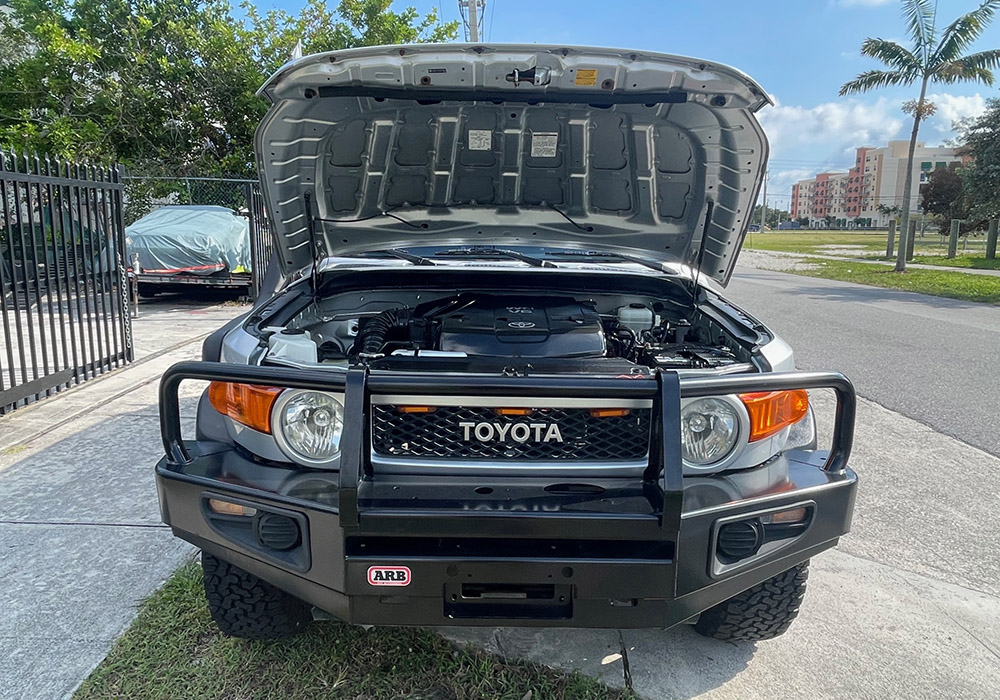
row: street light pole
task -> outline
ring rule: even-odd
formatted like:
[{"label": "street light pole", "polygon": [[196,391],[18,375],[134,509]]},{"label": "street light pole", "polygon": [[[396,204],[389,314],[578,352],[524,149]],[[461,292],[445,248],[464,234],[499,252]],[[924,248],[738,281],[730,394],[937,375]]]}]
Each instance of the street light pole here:
[{"label": "street light pole", "polygon": [[765,171],[763,186],[763,191],[761,215],[760,228],[761,233],[765,230],[766,221],[767,199],[767,184],[769,171]]}]

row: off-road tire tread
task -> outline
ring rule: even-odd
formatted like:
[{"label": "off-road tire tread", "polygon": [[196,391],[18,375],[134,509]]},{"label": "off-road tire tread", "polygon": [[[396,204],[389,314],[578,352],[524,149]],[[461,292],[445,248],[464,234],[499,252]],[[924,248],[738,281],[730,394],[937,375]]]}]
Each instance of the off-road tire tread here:
[{"label": "off-road tire tread", "polygon": [[312,619],[311,608],[304,602],[262,580],[256,576],[208,553],[202,551],[202,560],[204,587],[210,611],[213,619],[223,633],[229,636],[247,639],[275,639],[291,636],[302,630]]},{"label": "off-road tire tread", "polygon": [[695,630],[704,636],[722,640],[739,641],[762,641],[778,637],[786,631],[798,614],[805,593],[809,562],[807,561],[769,579],[703,612],[695,625]]}]

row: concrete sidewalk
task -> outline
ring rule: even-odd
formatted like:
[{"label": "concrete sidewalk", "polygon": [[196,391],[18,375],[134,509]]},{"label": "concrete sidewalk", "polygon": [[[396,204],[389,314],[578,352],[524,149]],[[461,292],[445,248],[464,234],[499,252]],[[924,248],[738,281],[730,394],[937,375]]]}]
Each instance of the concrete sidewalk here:
[{"label": "concrete sidewalk", "polygon": [[[160,522],[152,466],[162,453],[158,427],[157,390],[160,373],[177,361],[199,358],[203,337],[249,307],[195,304],[178,299],[143,305],[134,325],[136,361],[133,365],[0,418],[0,644],[6,653],[0,655],[0,700],[67,697],[102,658],[134,617],[136,606],[153,591],[194,551],[189,545],[173,538]],[[182,405],[192,417],[200,386],[183,386]]]}]

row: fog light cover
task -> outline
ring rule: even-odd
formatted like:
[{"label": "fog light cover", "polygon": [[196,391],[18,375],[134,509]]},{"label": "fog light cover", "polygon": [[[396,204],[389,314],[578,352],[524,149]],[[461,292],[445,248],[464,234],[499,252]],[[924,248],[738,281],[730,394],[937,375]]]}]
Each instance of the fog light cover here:
[{"label": "fog light cover", "polygon": [[757,553],[764,541],[764,534],[762,525],[757,518],[728,523],[721,526],[718,533],[717,551],[724,562],[729,563],[752,556]]},{"label": "fog light cover", "polygon": [[712,465],[725,459],[736,446],[739,435],[739,419],[735,406],[725,401],[714,398],[704,398],[693,401],[682,408],[681,415],[681,437],[683,459],[692,465],[703,466]]},{"label": "fog light cover", "polygon": [[294,461],[312,465],[324,465],[338,455],[343,430],[344,408],[340,400],[329,393],[305,390],[301,391],[289,391],[282,395],[275,405],[272,423],[275,437],[282,451]]}]

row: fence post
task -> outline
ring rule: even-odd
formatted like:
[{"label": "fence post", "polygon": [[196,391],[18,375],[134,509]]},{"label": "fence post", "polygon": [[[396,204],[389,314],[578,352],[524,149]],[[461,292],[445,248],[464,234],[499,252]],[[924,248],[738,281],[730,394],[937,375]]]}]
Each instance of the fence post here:
[{"label": "fence post", "polygon": [[957,219],[952,219],[949,239],[948,250],[946,257],[950,259],[956,257],[958,241],[960,230],[961,220]]},{"label": "fence post", "polygon": [[998,239],[998,228],[1000,228],[1000,218],[995,218],[989,222],[989,226],[987,238],[986,251],[986,259],[995,259]]},{"label": "fence post", "polygon": [[894,254],[896,226],[896,221],[894,218],[889,220],[887,237],[886,256],[888,258],[892,258]]},{"label": "fence post", "polygon": [[[910,221],[908,236],[906,240],[906,253],[905,257],[906,261],[911,261],[913,257],[916,237],[917,221],[914,219]],[[901,246],[903,243],[901,240]]]}]

